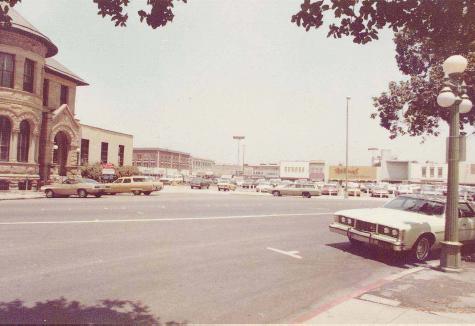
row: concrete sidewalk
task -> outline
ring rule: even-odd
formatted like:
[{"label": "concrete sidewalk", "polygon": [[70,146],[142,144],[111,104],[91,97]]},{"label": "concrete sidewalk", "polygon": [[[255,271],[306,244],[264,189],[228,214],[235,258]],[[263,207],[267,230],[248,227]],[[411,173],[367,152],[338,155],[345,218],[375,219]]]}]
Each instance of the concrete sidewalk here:
[{"label": "concrete sidewalk", "polygon": [[34,199],[45,198],[45,196],[44,192],[40,192],[31,190],[27,191],[19,191],[21,190],[15,191],[11,190],[9,191],[0,191],[0,200],[6,200],[27,199]]},{"label": "concrete sidewalk", "polygon": [[469,262],[463,262],[463,273],[445,273],[438,271],[436,267],[429,266],[414,268],[393,277],[382,281],[380,286],[336,302],[325,309],[315,310],[315,315],[302,322],[309,324],[394,324],[437,323],[452,324],[475,323],[475,263]]}]

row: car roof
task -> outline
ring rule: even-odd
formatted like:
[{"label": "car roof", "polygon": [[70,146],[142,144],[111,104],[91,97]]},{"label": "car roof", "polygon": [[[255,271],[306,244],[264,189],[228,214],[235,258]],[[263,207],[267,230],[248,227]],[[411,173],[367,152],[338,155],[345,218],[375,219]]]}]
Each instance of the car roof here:
[{"label": "car roof", "polygon": [[[405,194],[398,197],[412,198],[425,200],[429,200],[438,202],[443,203],[445,204],[447,199],[445,196],[441,195],[431,195],[413,194]],[[459,203],[467,203],[470,201],[459,198]]]}]

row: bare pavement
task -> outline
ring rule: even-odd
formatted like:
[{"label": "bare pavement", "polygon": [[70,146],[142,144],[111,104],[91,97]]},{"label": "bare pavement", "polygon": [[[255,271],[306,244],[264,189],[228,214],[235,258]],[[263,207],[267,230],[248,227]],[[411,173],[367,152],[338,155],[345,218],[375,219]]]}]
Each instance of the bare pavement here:
[{"label": "bare pavement", "polygon": [[2,264],[0,275],[0,322],[5,323],[91,323],[226,323],[475,323],[475,263],[465,261],[463,274],[444,274],[433,268],[437,262],[437,252],[430,264],[417,266],[368,248],[353,249],[344,238],[329,232],[327,226],[338,209],[381,206],[385,201],[378,200],[304,199],[229,193],[170,191],[149,197],[120,196],[80,199],[30,199],[0,202],[0,257]]}]

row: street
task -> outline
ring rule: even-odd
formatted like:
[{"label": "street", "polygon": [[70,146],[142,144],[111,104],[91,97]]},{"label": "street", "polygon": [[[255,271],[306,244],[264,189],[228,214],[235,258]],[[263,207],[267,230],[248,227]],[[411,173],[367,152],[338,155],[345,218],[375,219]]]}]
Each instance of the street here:
[{"label": "street", "polygon": [[0,203],[0,258],[2,262],[0,281],[0,302],[4,304],[20,299],[29,308],[36,303],[63,298],[68,302],[76,301],[85,306],[93,306],[103,300],[122,300],[137,302],[150,308],[149,313],[164,322],[219,323],[267,323],[290,322],[310,309],[404,269],[404,264],[377,251],[351,248],[347,239],[328,231],[328,225],[333,219],[332,213],[340,209],[382,206],[383,200],[354,200],[260,196],[224,193],[197,193],[160,193],[149,197],[128,195],[81,199],[77,198],[4,201]]}]

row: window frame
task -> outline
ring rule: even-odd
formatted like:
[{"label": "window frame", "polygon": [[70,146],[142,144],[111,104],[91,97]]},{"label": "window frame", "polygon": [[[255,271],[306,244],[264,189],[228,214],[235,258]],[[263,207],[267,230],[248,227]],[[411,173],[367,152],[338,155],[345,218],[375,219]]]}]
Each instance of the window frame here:
[{"label": "window frame", "polygon": [[[101,163],[108,163],[108,147],[109,143],[107,142],[101,142],[101,154],[100,159],[101,157]],[[105,161],[104,159],[105,157]]]},{"label": "window frame", "polygon": [[[16,59],[14,54],[12,54],[4,52],[0,52],[0,87],[14,88],[15,80],[15,69],[16,71],[15,63]],[[4,57],[5,58],[10,57],[12,60],[12,71],[9,71],[3,68],[4,61],[2,59],[1,61],[3,55]],[[7,72],[11,74],[10,83],[10,85],[6,85],[3,83],[4,79],[4,73]]]},{"label": "window frame", "polygon": [[61,84],[60,89],[60,105],[66,104],[67,106],[69,102],[69,87],[66,85]]},{"label": "window frame", "polygon": [[[34,93],[35,69],[35,61],[31,60],[32,59],[25,58],[24,64],[23,81],[23,90],[32,93]],[[31,75],[26,73],[28,72],[27,65],[29,69],[30,67],[31,69]],[[32,64],[31,65],[31,66],[28,65]]]}]

